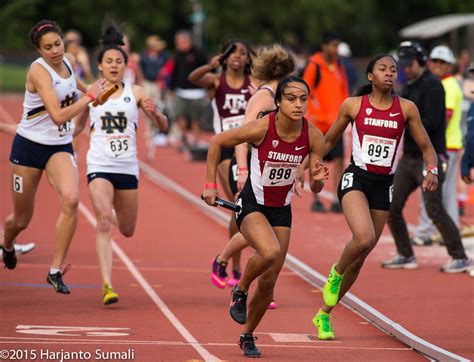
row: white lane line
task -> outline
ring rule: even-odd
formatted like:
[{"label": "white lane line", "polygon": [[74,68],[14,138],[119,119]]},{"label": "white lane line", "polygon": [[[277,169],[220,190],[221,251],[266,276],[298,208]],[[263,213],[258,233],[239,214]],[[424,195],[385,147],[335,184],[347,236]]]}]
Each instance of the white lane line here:
[{"label": "white lane line", "polygon": [[[24,339],[20,340],[18,339],[12,340],[16,337],[0,337],[3,344],[12,344],[16,343],[21,344],[64,344],[66,341],[68,344],[101,345],[133,345],[184,346],[191,346],[192,344],[184,342],[174,341],[146,340],[107,340],[99,339],[95,340],[74,338],[75,339],[64,339],[48,338]],[[269,348],[324,349],[353,350],[391,351],[412,351],[412,349],[407,347],[370,347],[348,346],[340,345],[342,342],[332,341],[323,341],[315,340],[300,344],[259,344],[259,346]],[[212,342],[202,344],[202,345],[220,347],[234,347],[236,343]]]},{"label": "white lane line", "polygon": [[[114,240],[111,240],[113,250],[127,267],[132,275],[142,287],[148,295],[176,329],[183,337],[200,355],[205,361],[220,361],[220,359],[213,355],[202,346],[191,334],[186,328],[177,318],[142,275],[130,259]],[[85,205],[80,201],[79,208],[80,211],[94,228],[96,227],[97,221],[93,215]]]},{"label": "white lane line", "polygon": [[[420,338],[404,328],[364,302],[351,293],[347,293],[341,301],[344,304],[353,308],[365,319],[386,333],[395,335],[402,342],[418,351],[423,353],[438,360],[451,361],[468,361],[468,360]],[[209,209],[213,209],[213,218],[218,217],[222,220],[224,225],[227,225],[230,220],[230,216],[222,211],[204,204],[202,200],[188,191],[185,194],[180,192],[183,188],[172,180],[142,161],[140,161],[140,167],[154,183],[163,188],[162,181],[166,181],[165,188],[174,192],[188,201],[196,205],[207,214]],[[313,269],[288,252],[285,266],[310,284],[321,289],[327,279],[324,276]]]}]

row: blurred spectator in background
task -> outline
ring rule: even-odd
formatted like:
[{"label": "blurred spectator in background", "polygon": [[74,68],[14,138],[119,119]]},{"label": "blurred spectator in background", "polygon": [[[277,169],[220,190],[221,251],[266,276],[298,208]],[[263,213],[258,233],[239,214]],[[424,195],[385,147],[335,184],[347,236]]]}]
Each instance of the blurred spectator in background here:
[{"label": "blurred spectator in background", "polygon": [[[169,58],[168,54],[165,50],[166,46],[166,42],[156,35],[151,35],[146,38],[146,48],[140,57],[139,63],[144,78],[143,85],[147,96],[154,101],[154,102],[160,110],[164,109],[163,97],[159,83],[159,73]],[[154,126],[150,119],[146,117],[146,139],[148,151],[147,156],[149,160],[154,159],[155,149],[155,145],[162,146],[167,145],[167,137],[165,133],[160,133]]]},{"label": "blurred spectator in background", "polygon": [[403,154],[398,164],[395,175],[393,187],[393,198],[388,219],[388,225],[395,241],[398,255],[392,259],[382,262],[382,267],[388,269],[414,269],[418,266],[410,240],[407,225],[403,215],[403,211],[410,194],[422,186],[423,172],[431,172],[439,177],[437,190],[430,192],[422,189],[422,201],[426,208],[428,215],[434,222],[442,236],[449,254],[453,260],[439,268],[444,273],[462,273],[470,267],[471,261],[466,255],[459,230],[447,212],[442,202],[443,183],[445,178],[446,148],[446,118],[445,91],[439,78],[432,73],[426,68],[427,57],[423,48],[416,42],[406,41],[401,43],[398,49],[399,65],[409,80],[403,89],[402,96],[414,102],[418,109],[424,127],[438,156],[438,165],[425,165],[421,152],[410,133],[405,132]]},{"label": "blurred spectator in background", "polygon": [[[174,106],[174,111],[177,126],[181,133],[181,149],[186,149],[189,143],[196,145],[198,142],[202,124],[206,113],[206,109],[210,104],[206,97],[206,90],[199,88],[188,80],[189,74],[195,69],[207,63],[206,57],[202,51],[193,45],[191,33],[185,30],[179,30],[175,36],[175,45],[176,51],[174,57],[174,64],[170,81],[170,89],[175,93]],[[189,140],[187,133],[190,128],[192,135]]]},{"label": "blurred spectator in background", "polygon": [[[455,61],[453,53],[447,46],[441,45],[431,49],[429,67],[433,74],[440,78],[445,92],[446,122],[446,140],[447,166],[444,170],[445,176],[442,186],[442,194],[443,204],[447,212],[458,228],[460,227],[460,223],[457,202],[457,184],[460,155],[463,145],[461,126],[462,108],[462,91],[458,82],[451,72]],[[431,244],[434,236],[436,235],[436,229],[433,223],[428,216],[423,203],[421,203],[420,208],[419,219],[420,225],[416,228],[415,235],[412,240],[415,244],[424,245]]]},{"label": "blurred spectator in background", "polygon": [[357,86],[358,80],[357,71],[352,61],[351,56],[352,58],[352,53],[349,45],[344,42],[340,42],[338,46],[337,52],[340,60],[343,65],[345,70],[348,83],[349,91],[351,95]]},{"label": "blurred spectator in background", "polygon": [[123,39],[124,43],[122,49],[128,54],[128,60],[127,67],[125,71],[123,79],[125,83],[143,85],[143,75],[139,65],[140,59],[140,55],[137,53],[131,51],[130,38],[125,34]]},{"label": "blurred spectator in background", "polygon": [[470,100],[470,105],[467,116],[467,132],[465,140],[465,151],[462,159],[461,168],[461,175],[463,180],[467,183],[471,183],[474,179],[474,63],[472,63],[467,69],[471,76],[464,82],[464,86],[463,91],[466,98]]},{"label": "blurred spectator in background", "polygon": [[[331,32],[326,32],[322,34],[321,43],[321,51],[316,52],[309,60],[303,76],[310,88],[310,97],[308,103],[308,107],[306,118],[321,130],[325,134],[329,129],[337,117],[339,108],[343,102],[349,95],[347,80],[343,64],[338,58],[338,47],[341,41],[341,37],[337,33]],[[334,166],[331,173],[334,193],[337,189],[339,181],[342,174],[344,151],[343,138],[342,136],[328,155],[323,159],[328,162],[334,161]],[[311,210],[317,212],[326,212],[325,207],[315,194]],[[341,213],[342,208],[335,195],[331,207],[331,211]]]},{"label": "blurred spectator in background", "polygon": [[91,71],[90,61],[88,54],[86,50],[82,45],[82,34],[78,30],[70,29],[64,35],[65,52],[72,54],[75,58],[75,64],[73,64],[75,73],[82,80],[90,83],[94,81],[94,77]]}]

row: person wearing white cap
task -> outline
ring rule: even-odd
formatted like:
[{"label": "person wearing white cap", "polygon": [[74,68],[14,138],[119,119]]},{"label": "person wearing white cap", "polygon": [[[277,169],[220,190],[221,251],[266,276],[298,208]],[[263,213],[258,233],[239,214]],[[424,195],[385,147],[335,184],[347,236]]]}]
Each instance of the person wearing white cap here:
[{"label": "person wearing white cap", "polygon": [[[458,82],[451,72],[452,66],[455,62],[455,58],[450,48],[444,45],[440,45],[433,48],[430,54],[430,69],[432,73],[441,79],[445,94],[446,118],[446,148],[448,159],[445,180],[442,187],[442,191],[443,203],[448,213],[458,228],[460,225],[459,214],[457,204],[457,194],[456,190],[460,153],[463,147],[463,139],[461,126],[463,94]],[[429,218],[423,203],[420,208],[420,212],[419,216],[420,224],[416,229],[413,241],[415,244],[428,245],[432,243],[432,238],[436,233],[436,229],[433,223]]]}]

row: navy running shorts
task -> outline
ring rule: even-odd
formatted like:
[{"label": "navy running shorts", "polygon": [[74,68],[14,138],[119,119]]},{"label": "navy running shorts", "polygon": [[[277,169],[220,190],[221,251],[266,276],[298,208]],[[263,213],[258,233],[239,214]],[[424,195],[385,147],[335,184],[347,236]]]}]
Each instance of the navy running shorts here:
[{"label": "navy running shorts", "polygon": [[75,162],[73,147],[71,143],[63,145],[49,145],[39,144],[17,134],[16,135],[12,144],[10,158],[10,162],[23,166],[35,168],[44,170],[51,156],[59,152],[65,152],[71,154],[74,164]]},{"label": "navy running shorts", "polygon": [[251,190],[250,178],[248,178],[246,183],[236,202],[237,204],[241,206],[241,210],[236,215],[236,221],[239,229],[244,218],[248,215],[254,212],[259,212],[264,215],[272,227],[286,227],[291,228],[292,222],[292,213],[291,204],[281,207],[272,207],[258,204],[252,191]]},{"label": "navy running shorts", "polygon": [[112,173],[98,172],[94,172],[87,175],[88,183],[92,182],[95,178],[102,178],[107,180],[113,185],[114,189],[119,190],[131,190],[138,189],[138,179],[135,175],[125,174]]},{"label": "navy running shorts", "polygon": [[370,209],[389,211],[392,202],[393,194],[393,183],[394,175],[379,175],[364,170],[352,164],[343,172],[338,188],[338,199],[342,204],[342,198],[348,193],[355,190],[360,191],[365,195],[368,201]]}]

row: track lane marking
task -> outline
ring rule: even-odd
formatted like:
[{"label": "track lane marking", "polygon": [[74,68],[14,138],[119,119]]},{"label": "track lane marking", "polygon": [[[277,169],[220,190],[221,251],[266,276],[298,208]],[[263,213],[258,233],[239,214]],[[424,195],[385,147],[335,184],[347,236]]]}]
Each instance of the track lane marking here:
[{"label": "track lane marking", "polygon": [[[172,312],[170,309],[158,295],[129,258],[116,242],[112,239],[111,241],[112,245],[112,249],[126,266],[132,275],[141,286],[150,298],[176,329],[183,337],[199,354],[205,361],[220,361],[220,359],[213,355],[202,346],[178,319]],[[94,228],[96,227],[97,221],[89,209],[80,201],[79,206],[80,211]]]}]

